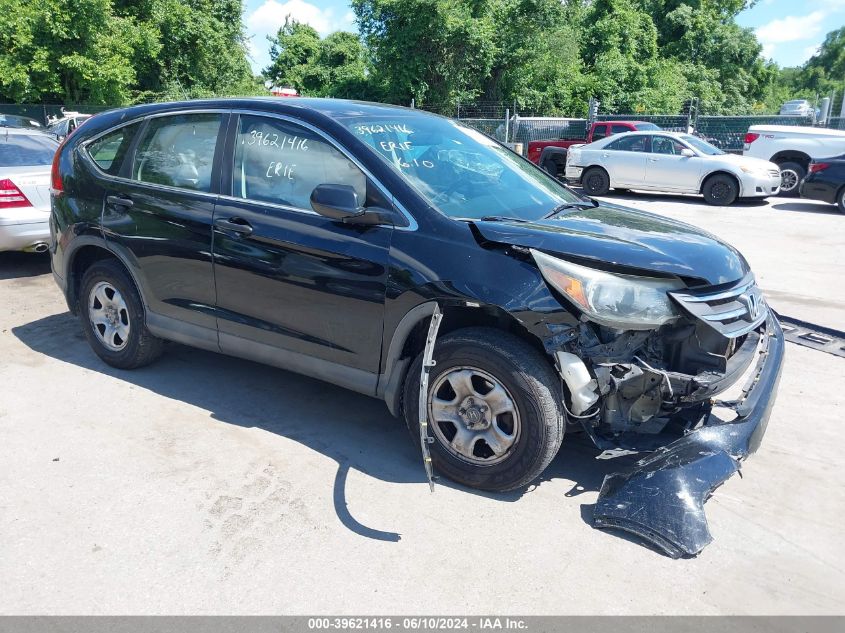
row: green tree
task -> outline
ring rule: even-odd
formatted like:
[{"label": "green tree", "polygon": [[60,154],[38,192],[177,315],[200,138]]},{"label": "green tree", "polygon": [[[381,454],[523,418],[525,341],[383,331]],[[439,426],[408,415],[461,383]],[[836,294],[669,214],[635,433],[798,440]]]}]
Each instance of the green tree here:
[{"label": "green tree", "polygon": [[365,66],[365,54],[363,46],[357,35],[346,32],[334,32],[324,39],[310,26],[288,18],[275,38],[269,38],[272,44],[270,52],[271,63],[263,73],[277,85],[285,87],[292,87],[310,96],[331,96],[341,98],[361,98],[366,96],[368,89]]},{"label": "green tree", "polygon": [[41,0],[35,3],[24,0],[5,0],[0,15],[0,98],[20,102],[43,100],[57,102],[102,104],[123,103],[128,99],[130,87],[137,78],[132,64],[133,50],[144,42],[143,34],[134,21],[114,14],[109,0]]}]

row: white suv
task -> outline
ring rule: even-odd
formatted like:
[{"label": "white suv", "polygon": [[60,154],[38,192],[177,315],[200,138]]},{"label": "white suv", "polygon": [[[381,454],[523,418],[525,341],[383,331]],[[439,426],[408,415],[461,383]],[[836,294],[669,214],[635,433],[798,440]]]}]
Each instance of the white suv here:
[{"label": "white suv", "polygon": [[845,154],[845,131],[811,127],[768,125],[755,125],[750,127],[745,139],[743,155],[761,158],[777,164],[781,172],[781,195],[797,195],[800,183],[806,175],[809,163],[812,159]]}]

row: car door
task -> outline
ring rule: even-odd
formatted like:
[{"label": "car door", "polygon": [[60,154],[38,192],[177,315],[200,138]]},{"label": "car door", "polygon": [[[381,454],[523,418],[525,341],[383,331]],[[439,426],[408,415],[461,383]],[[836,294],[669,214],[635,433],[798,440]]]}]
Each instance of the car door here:
[{"label": "car door", "polygon": [[225,185],[232,195],[222,196],[214,215],[213,247],[220,343],[222,351],[252,357],[314,375],[363,391],[373,390],[379,367],[390,243],[393,229],[390,225],[360,226],[317,215],[310,205],[310,194],[320,184],[352,185],[364,206],[391,206],[355,162],[318,129],[287,117],[243,113],[233,122],[227,146]]},{"label": "car door", "polygon": [[635,188],[643,186],[645,182],[646,161],[647,151],[650,146],[650,140],[648,135],[634,134],[629,133],[621,136],[601,149],[597,150],[601,164],[608,170],[612,187],[623,186]]},{"label": "car door", "polygon": [[[129,264],[146,302],[148,326],[168,328],[171,337],[188,342],[197,337],[216,347],[216,320],[213,313],[215,298],[211,252],[211,227],[217,193],[214,183],[219,182],[218,145],[224,140],[228,113],[207,111],[153,116],[140,124],[125,127],[92,142],[87,151],[102,168],[108,165],[128,134],[133,136],[131,156],[120,168],[119,177],[109,180],[105,192],[102,225],[106,240]],[[172,332],[181,332],[186,336],[178,337]]]},{"label": "car door", "polygon": [[678,139],[663,135],[652,135],[651,151],[648,155],[646,166],[646,179],[650,187],[665,191],[690,192],[697,192],[702,166],[702,158],[696,155],[691,157],[682,155],[682,151],[690,148]]}]

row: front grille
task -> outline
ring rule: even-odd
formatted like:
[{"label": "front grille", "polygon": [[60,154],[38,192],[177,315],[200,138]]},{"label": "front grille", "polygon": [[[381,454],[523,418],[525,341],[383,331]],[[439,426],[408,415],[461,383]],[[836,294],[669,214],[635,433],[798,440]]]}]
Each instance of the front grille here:
[{"label": "front grille", "polygon": [[761,292],[754,279],[753,275],[750,273],[728,289],[703,288],[669,292],[671,296],[689,313],[728,338],[735,338],[747,333],[761,324],[767,318],[768,308]]},{"label": "front grille", "polygon": [[777,169],[769,169],[768,172],[769,176],[777,178],[781,177],[780,176],[780,171]]}]

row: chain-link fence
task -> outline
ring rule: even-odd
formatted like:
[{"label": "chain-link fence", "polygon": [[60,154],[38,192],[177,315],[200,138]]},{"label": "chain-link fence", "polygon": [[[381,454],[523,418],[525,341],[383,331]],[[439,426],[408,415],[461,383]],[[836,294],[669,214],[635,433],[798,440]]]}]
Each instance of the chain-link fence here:
[{"label": "chain-link fence", "polygon": [[731,152],[740,152],[743,148],[745,135],[752,125],[813,126],[813,117],[783,116],[699,116],[696,121],[695,132],[724,151]]}]

